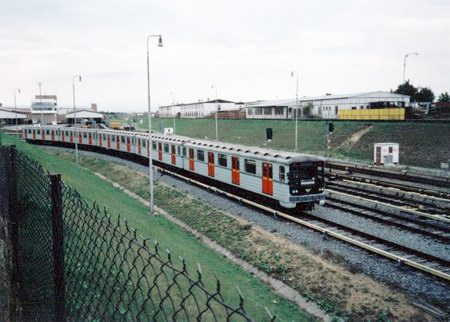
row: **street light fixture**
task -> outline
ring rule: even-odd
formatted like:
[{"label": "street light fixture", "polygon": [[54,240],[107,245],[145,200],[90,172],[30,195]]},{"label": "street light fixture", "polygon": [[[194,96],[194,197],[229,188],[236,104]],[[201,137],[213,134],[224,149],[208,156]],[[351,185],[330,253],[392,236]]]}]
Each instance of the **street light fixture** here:
[{"label": "street light fixture", "polygon": [[153,182],[152,149],[151,116],[151,105],[150,84],[149,61],[149,39],[155,37],[159,37],[158,43],[158,47],[163,47],[162,36],[160,35],[149,35],[147,38],[147,71],[148,107],[148,146],[149,168],[149,181],[150,203],[150,214],[152,214],[154,210]]},{"label": "street light fixture", "polygon": [[409,53],[404,56],[404,64],[403,79],[403,85],[405,82],[405,78],[406,64],[406,60],[408,56],[415,55],[419,55],[419,53],[415,52],[411,53]]},{"label": "street light fixture", "polygon": [[[298,71],[292,71],[291,73],[291,77],[293,77],[295,72],[296,75],[296,105],[294,110],[295,124],[295,151],[298,151]],[[303,111],[301,108],[301,118],[303,118]]]},{"label": "street light fixture", "polygon": [[19,88],[15,88],[17,89],[14,89],[14,99],[15,115],[16,132],[16,138],[20,137],[19,136],[18,129],[18,125],[17,110],[16,97],[16,93],[20,93],[20,89]]},{"label": "street light fixture", "polygon": [[[82,80],[81,76],[79,75],[74,75],[73,78],[73,101],[74,119],[73,125],[74,127],[74,133],[76,129],[76,109],[75,90],[75,81],[77,78],[80,83]],[[78,164],[78,135],[75,139],[75,148],[76,164]]]}]

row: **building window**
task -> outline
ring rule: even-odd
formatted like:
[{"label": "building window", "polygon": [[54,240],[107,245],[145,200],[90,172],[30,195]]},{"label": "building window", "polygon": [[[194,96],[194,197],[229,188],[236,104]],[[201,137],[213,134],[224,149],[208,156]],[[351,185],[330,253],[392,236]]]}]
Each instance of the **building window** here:
[{"label": "building window", "polygon": [[197,150],[197,160],[199,161],[203,161],[205,160],[205,156],[204,151],[200,150]]},{"label": "building window", "polygon": [[253,109],[249,108],[251,109],[248,109],[248,115],[253,115]]},{"label": "building window", "polygon": [[282,107],[276,107],[275,110],[275,114],[278,115],[283,115],[284,113],[284,108]]},{"label": "building window", "polygon": [[255,115],[262,115],[262,109],[261,108],[257,108],[256,110],[255,108]]},{"label": "building window", "polygon": [[169,153],[169,144],[164,144],[164,151],[165,153]]},{"label": "building window", "polygon": [[335,106],[335,113],[337,116],[338,112],[338,106]]},{"label": "building window", "polygon": [[227,156],[223,154],[218,154],[218,165],[225,167],[227,167]]},{"label": "building window", "polygon": [[245,158],[244,163],[245,172],[253,174],[256,174],[256,161],[254,160],[246,159]]},{"label": "building window", "polygon": [[271,115],[271,108],[264,108],[264,115]]},{"label": "building window", "polygon": [[356,110],[356,107],[352,107],[352,110]]},{"label": "building window", "polygon": [[389,147],[388,151],[389,153],[393,153],[393,147]]},{"label": "building window", "polygon": [[279,180],[282,182],[286,181],[285,180],[285,168],[284,166],[280,166],[279,169]]}]

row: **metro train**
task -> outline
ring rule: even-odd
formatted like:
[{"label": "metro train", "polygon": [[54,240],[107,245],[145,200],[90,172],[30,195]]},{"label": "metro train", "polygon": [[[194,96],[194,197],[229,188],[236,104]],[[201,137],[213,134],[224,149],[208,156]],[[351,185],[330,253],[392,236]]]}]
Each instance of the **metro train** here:
[{"label": "metro train", "polygon": [[[217,186],[225,186],[241,193],[248,193],[274,201],[285,208],[312,209],[315,204],[325,204],[324,179],[324,161],[318,157],[310,155],[212,141],[195,139],[176,135],[163,135],[152,133],[152,158],[155,165],[198,178],[202,178]],[[148,133],[130,132],[125,131],[53,126],[36,127],[30,126],[23,128],[23,137],[27,142],[67,146],[72,148],[77,142],[80,148],[95,150],[100,152],[130,157],[134,159],[148,160],[149,153],[148,146],[149,139]]]}]

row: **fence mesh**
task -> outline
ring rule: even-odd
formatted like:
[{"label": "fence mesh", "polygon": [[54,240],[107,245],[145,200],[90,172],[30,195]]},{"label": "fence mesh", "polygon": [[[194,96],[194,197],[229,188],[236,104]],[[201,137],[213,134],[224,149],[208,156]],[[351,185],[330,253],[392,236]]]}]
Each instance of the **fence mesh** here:
[{"label": "fence mesh", "polygon": [[[143,238],[122,219],[114,220],[96,205],[89,205],[75,190],[52,177],[36,162],[12,147],[0,147],[0,181],[9,189],[1,189],[0,197],[6,207],[0,207],[1,218],[8,222],[8,236],[3,236],[11,246],[12,267],[11,272],[12,293],[18,300],[10,318],[24,320],[81,320],[98,321],[102,320],[159,321],[251,321],[244,308],[244,300],[238,291],[236,305],[229,305],[222,296],[221,285],[217,279],[213,288],[205,284],[200,268],[189,270],[183,258],[174,260],[168,251],[161,252],[158,245]],[[267,320],[275,320],[268,312]]]}]

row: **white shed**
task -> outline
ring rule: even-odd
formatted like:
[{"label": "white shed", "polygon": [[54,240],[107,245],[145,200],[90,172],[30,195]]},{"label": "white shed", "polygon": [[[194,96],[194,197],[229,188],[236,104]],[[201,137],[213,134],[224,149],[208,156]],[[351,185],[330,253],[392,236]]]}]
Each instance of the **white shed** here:
[{"label": "white shed", "polygon": [[374,146],[374,164],[377,165],[398,165],[399,161],[399,144],[397,143],[375,143]]}]

